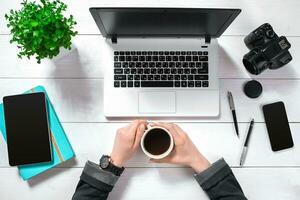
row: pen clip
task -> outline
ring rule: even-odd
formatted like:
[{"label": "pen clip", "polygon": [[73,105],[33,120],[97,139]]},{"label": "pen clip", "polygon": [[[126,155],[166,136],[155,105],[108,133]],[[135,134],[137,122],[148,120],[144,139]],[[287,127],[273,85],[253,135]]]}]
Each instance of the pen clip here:
[{"label": "pen clip", "polygon": [[231,110],[235,110],[235,108],[232,94],[229,90],[227,94],[227,95],[229,103],[229,105]]}]

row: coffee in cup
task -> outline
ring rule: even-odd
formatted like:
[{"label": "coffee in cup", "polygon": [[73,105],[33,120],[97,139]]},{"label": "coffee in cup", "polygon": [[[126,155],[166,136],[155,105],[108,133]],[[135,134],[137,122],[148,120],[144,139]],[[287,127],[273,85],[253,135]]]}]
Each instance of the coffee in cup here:
[{"label": "coffee in cup", "polygon": [[169,155],[173,149],[174,145],[173,139],[171,133],[166,129],[162,127],[156,127],[158,126],[154,127],[150,127],[147,129],[142,137],[141,142],[141,146],[144,153],[149,157],[155,159],[160,159],[165,157]]}]

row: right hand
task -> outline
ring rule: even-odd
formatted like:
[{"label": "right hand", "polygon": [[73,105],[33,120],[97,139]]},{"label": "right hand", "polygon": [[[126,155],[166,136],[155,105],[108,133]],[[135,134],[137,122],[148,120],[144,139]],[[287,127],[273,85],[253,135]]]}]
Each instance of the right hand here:
[{"label": "right hand", "polygon": [[160,163],[164,163],[177,164],[184,165],[188,166],[192,168],[198,173],[199,173],[209,168],[210,164],[208,160],[201,154],[193,143],[188,136],[178,125],[171,123],[154,123],[150,125],[153,126],[159,126],[167,129],[172,135],[174,140],[174,144],[175,144],[174,148],[170,155],[162,159],[150,159],[151,162]]}]

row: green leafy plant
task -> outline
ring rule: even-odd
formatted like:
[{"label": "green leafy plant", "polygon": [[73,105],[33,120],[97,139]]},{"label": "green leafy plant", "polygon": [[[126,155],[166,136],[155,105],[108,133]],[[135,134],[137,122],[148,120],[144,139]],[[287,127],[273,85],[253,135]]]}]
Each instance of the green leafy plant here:
[{"label": "green leafy plant", "polygon": [[77,35],[77,32],[73,30],[76,23],[72,15],[68,17],[64,17],[63,12],[66,11],[67,7],[64,3],[59,0],[49,1],[51,0],[40,0],[41,3],[31,2],[25,0],[21,3],[23,7],[21,10],[10,10],[10,14],[5,14],[5,17],[8,22],[7,26],[10,30],[12,37],[10,43],[16,42],[19,49],[18,57],[21,58],[25,56],[29,59],[31,56],[35,56],[39,64],[43,58],[52,58],[58,55],[61,47],[71,50],[71,40],[73,36]]}]

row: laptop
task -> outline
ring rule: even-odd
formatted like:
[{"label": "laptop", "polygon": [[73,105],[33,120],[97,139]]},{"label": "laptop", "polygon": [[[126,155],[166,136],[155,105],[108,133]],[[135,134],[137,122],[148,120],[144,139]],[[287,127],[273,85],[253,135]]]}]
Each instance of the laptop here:
[{"label": "laptop", "polygon": [[102,53],[105,58],[104,65],[105,69],[104,88],[104,116],[109,117],[218,117],[220,112],[218,69],[218,44],[217,40],[242,10],[238,9],[213,9],[191,8],[104,8],[97,7],[89,9],[105,41]]}]

